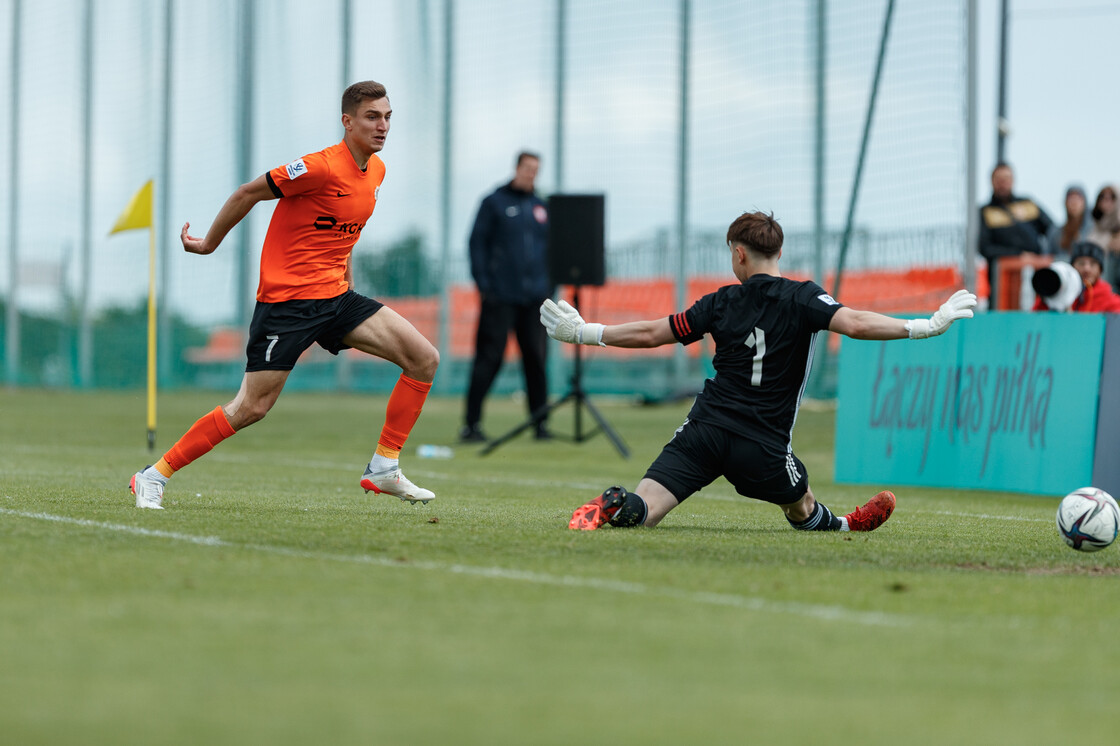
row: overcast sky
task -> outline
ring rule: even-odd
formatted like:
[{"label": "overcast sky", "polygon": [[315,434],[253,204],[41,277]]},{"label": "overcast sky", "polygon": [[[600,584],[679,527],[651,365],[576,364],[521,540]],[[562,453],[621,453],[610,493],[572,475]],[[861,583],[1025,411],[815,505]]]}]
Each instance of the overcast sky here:
[{"label": "overcast sky", "polygon": [[[725,89],[696,87],[690,222],[716,229],[741,209],[774,209],[795,228],[809,225],[811,176],[808,66],[803,62],[808,24],[802,3],[693,2],[693,76],[729,81]],[[674,224],[676,0],[570,0],[569,70],[565,185],[608,193],[608,241],[632,241]],[[1005,155],[1017,170],[1016,192],[1031,195],[1060,222],[1066,185],[1081,183],[1092,201],[1102,184],[1119,180],[1115,62],[1120,34],[1120,0],[1010,0],[1007,109],[1011,128]],[[478,198],[510,175],[513,152],[527,146],[546,153],[539,186],[553,189],[552,3],[458,0],[452,222],[449,241],[459,262]],[[144,235],[104,236],[125,202],[158,162],[162,2],[98,0],[97,72],[94,133],[94,297],[100,303],[142,298],[147,284]],[[390,173],[368,238],[378,250],[411,226],[425,231],[430,250],[439,251],[438,86],[442,3],[355,1],[351,79],[376,76],[389,82],[396,122],[384,155]],[[74,278],[82,133],[75,125],[81,21],[78,0],[24,0],[19,207],[21,262],[64,263]],[[888,53],[884,95],[904,94],[912,81],[891,76],[904,69],[938,95],[920,99],[914,122],[935,121],[943,131],[908,131],[904,112],[880,109],[858,218],[874,227],[956,221],[961,190],[959,166],[909,156],[922,151],[959,159],[952,72],[921,67],[921,28],[940,24],[923,43],[955,45],[953,7],[936,0],[897,0],[895,37]],[[178,1],[175,42],[181,62],[175,80],[171,238],[185,219],[202,233],[239,179],[229,134],[235,127],[237,3]],[[343,75],[336,59],[339,4],[258,0],[260,78],[253,92],[256,116],[250,177],[341,138],[336,108]],[[834,229],[842,224],[884,2],[856,0],[829,0],[828,7],[842,19],[830,29],[830,125],[838,139],[830,144],[827,220]],[[184,257],[174,244],[174,284],[166,293],[177,308],[192,307],[207,318],[228,318],[236,250],[226,244],[211,258]],[[978,0],[978,201],[990,194],[988,175],[995,160],[999,0]],[[12,0],[0,0],[0,96],[9,101]],[[20,303],[53,309],[57,296],[46,284],[30,282]],[[250,243],[258,252],[271,210],[263,205],[245,222]],[[8,287],[8,226],[0,234],[0,283]],[[9,220],[10,190],[5,178],[0,215]],[[7,106],[0,152],[10,160]],[[768,63],[769,87],[748,74]],[[756,59],[760,44],[775,50],[770,61]],[[139,114],[126,112],[139,98],[150,98]],[[788,65],[782,54],[802,54],[799,64]]]},{"label": "overcast sky", "polygon": [[[1016,191],[1034,197],[1056,221],[1064,218],[1064,196],[1067,185],[1075,182],[1085,187],[1091,205],[1102,185],[1120,181],[1120,149],[1117,145],[1120,122],[1120,97],[1116,73],[1120,51],[1120,3],[1116,0],[1011,0],[1007,70],[1007,108],[1011,131],[1005,145],[1005,156],[1016,171]],[[980,0],[980,72],[979,76],[980,130],[977,146],[980,164],[979,197],[985,201],[990,195],[990,170],[995,161],[1000,0]]]}]

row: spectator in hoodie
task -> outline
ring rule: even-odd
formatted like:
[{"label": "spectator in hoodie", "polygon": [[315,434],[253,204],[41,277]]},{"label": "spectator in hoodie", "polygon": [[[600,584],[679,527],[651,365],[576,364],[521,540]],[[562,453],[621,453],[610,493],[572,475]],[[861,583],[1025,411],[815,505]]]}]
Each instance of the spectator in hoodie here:
[{"label": "spectator in hoodie", "polygon": [[1087,205],[1087,197],[1083,188],[1078,185],[1072,185],[1067,188],[1064,202],[1066,214],[1066,220],[1062,225],[1055,224],[1051,226],[1048,236],[1051,251],[1057,256],[1063,259],[1068,259],[1072,247],[1076,242],[1087,238],[1092,228],[1092,222]]}]

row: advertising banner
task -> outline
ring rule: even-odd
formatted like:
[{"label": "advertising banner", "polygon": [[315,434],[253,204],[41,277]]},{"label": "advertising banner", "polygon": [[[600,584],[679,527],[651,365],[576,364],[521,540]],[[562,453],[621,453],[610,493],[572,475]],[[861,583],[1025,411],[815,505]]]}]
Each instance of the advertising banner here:
[{"label": "advertising banner", "polygon": [[843,340],[839,368],[835,477],[836,482],[949,487],[1060,495],[1092,483],[1105,319],[1098,314],[992,313],[956,323],[946,334],[929,340],[877,342]]}]

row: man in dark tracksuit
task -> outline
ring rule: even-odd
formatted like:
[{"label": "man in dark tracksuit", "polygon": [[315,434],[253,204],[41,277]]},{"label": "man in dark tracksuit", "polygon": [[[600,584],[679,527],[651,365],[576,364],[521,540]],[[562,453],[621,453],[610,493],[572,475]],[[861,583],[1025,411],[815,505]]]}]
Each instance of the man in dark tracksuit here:
[{"label": "man in dark tracksuit", "polygon": [[1006,256],[1018,256],[1024,252],[1042,254],[1052,253],[1046,237],[1052,225],[1052,219],[1031,199],[1013,194],[1013,172],[1008,164],[1001,162],[993,170],[991,178],[992,186],[992,197],[988,204],[980,207],[979,253],[988,261],[988,273],[991,296],[991,308],[995,308],[998,258]]},{"label": "man in dark tracksuit", "polygon": [[[539,308],[543,300],[551,296],[554,289],[549,276],[547,253],[548,215],[546,205],[533,191],[540,160],[534,153],[523,152],[518,155],[514,177],[509,183],[499,187],[482,201],[469,241],[471,269],[481,300],[475,352],[460,439],[466,442],[482,442],[487,439],[480,428],[483,401],[500,369],[510,330],[514,331],[521,352],[529,412],[534,413],[547,405],[546,351],[547,336],[539,321]],[[543,419],[535,424],[538,439],[549,438]]]}]

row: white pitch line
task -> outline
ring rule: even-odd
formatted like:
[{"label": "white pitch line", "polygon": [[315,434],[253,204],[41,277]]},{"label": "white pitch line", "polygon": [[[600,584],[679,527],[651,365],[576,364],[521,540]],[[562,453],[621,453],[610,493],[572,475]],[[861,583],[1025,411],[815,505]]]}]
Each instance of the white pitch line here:
[{"label": "white pitch line", "polygon": [[44,513],[34,513],[0,508],[0,514],[68,524],[120,532],[156,538],[162,538],[208,546],[233,546],[218,538],[185,534],[125,525],[100,522],[87,519],[83,519]]},{"label": "white pitch line", "polygon": [[926,514],[950,516],[955,517],[984,519],[1047,523],[1053,523],[1055,519],[1049,518],[1040,518],[1025,516],[982,514],[948,511],[939,511],[918,510],[909,512]]},{"label": "white pitch line", "polygon": [[57,515],[0,508],[0,514],[21,518],[46,521],[146,537],[185,542],[202,546],[240,549],[294,558],[355,564],[397,569],[415,569],[499,580],[654,597],[767,613],[781,613],[826,621],[838,621],[870,626],[905,627],[917,621],[917,617],[883,612],[859,611],[840,606],[771,601],[766,599],[727,593],[699,592],[600,578],[553,574],[504,568],[423,561],[413,562],[362,554],[356,555],[322,553],[270,545],[231,542],[218,537],[193,535]]}]

